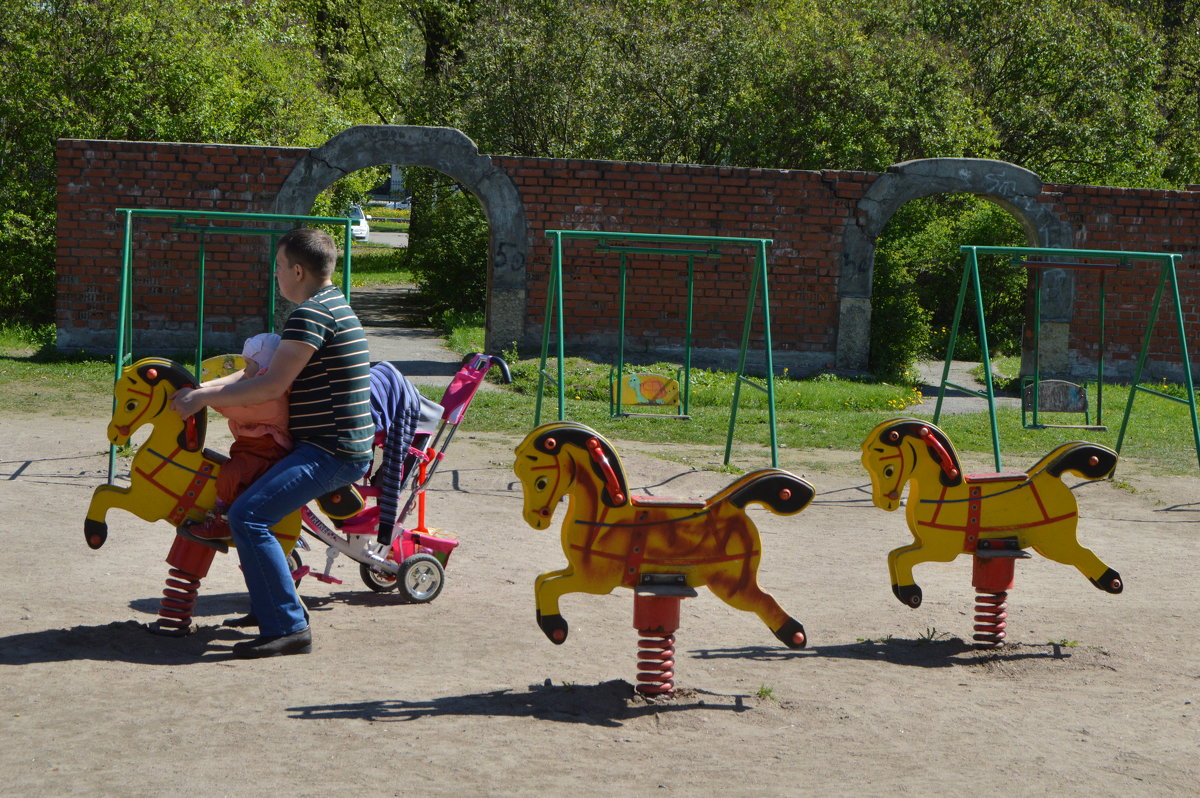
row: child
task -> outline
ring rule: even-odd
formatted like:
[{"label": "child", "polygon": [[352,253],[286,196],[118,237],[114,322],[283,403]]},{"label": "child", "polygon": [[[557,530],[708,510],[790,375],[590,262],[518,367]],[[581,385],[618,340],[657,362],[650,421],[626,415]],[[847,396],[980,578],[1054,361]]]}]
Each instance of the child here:
[{"label": "child", "polygon": [[[234,440],[229,451],[229,459],[221,466],[216,481],[217,499],[212,513],[202,522],[185,524],[180,534],[224,551],[229,547],[222,540],[231,536],[224,514],[235,499],[272,465],[293,449],[292,439],[288,430],[289,416],[288,399],[286,395],[257,405],[212,407],[227,418]],[[241,373],[203,383],[207,386],[247,380],[265,375],[281,339],[277,334],[263,333],[246,339],[242,352],[247,367]]]},{"label": "child", "polygon": [[338,253],[332,238],[321,230],[302,228],[290,231],[279,240],[276,253],[276,277],[280,295],[297,305],[286,321],[270,370],[260,377],[176,391],[171,405],[184,419],[207,406],[254,405],[288,396],[290,432],[295,445],[292,451],[273,465],[234,501],[227,515],[250,596],[252,611],[259,623],[260,637],[234,644],[233,657],[257,658],[310,652],[312,635],[282,549],[269,528],[314,499],[360,479],[370,466],[374,431],[370,410],[370,361],[366,338],[356,315],[331,279]]}]

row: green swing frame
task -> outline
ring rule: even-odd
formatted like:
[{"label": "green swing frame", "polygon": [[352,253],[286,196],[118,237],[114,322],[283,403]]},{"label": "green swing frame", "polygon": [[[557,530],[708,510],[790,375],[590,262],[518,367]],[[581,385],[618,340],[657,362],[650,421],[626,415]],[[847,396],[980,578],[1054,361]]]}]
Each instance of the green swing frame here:
[{"label": "green swing frame", "polygon": [[[695,276],[694,262],[697,257],[718,257],[722,247],[752,247],[755,260],[752,269],[726,443],[724,464],[730,464],[733,437],[742,384],[765,392],[768,398],[769,428],[772,467],[778,467],[778,447],[766,250],[773,239],[570,230],[545,230],[553,246],[541,347],[534,426],[541,424],[543,393],[547,380],[556,387],[559,421],[566,420],[564,357],[563,242],[567,240],[596,240],[598,251],[620,253],[618,355],[616,369],[618,386],[623,372],[626,299],[626,256],[633,254],[688,257],[685,350],[680,418],[690,413],[690,392]],[[748,346],[759,293],[762,297],[762,319],[765,361],[765,386],[746,375]],[[555,374],[551,375],[546,368],[552,337],[557,361]]]},{"label": "green swing frame", "polygon": [[[932,423],[938,423],[947,386],[984,399],[987,403],[996,472],[1002,470],[993,381],[980,283],[978,261],[979,255],[1006,255],[1011,257],[1074,258],[1117,262],[1116,268],[1131,268],[1135,262],[1159,264],[1159,280],[1154,295],[1115,448],[1120,453],[1136,396],[1143,392],[1188,405],[1197,460],[1200,465],[1200,425],[1197,420],[1194,388],[1176,267],[1183,255],[1175,253],[1165,253],[1025,247],[963,246],[959,250],[964,254],[964,268]],[[1169,283],[1171,289],[1187,398],[1172,396],[1140,384],[1164,292]],[[948,381],[965,301],[969,292],[973,292],[976,319],[984,372],[985,392]],[[1103,351],[1100,352],[1099,378],[1103,379]],[[1040,263],[1027,265],[1047,266],[1051,264]],[[1037,312],[1040,327],[1040,303]]]}]

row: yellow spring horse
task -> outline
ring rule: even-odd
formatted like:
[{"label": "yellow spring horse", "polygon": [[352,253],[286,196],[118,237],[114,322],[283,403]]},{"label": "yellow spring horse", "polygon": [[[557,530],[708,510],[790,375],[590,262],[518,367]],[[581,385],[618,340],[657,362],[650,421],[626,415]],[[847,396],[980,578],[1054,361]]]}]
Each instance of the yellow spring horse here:
[{"label": "yellow spring horse", "polygon": [[[96,487],[85,519],[85,540],[95,550],[106,542],[108,530],[106,515],[111,508],[123,509],[146,521],[165,520],[175,528],[188,519],[201,520],[215,503],[217,474],[225,457],[204,448],[206,413],[199,413],[185,421],[169,407],[171,397],[180,388],[197,384],[191,372],[180,364],[164,358],[149,357],[140,360],[125,369],[114,387],[114,410],[107,431],[109,441],[118,447],[129,442],[131,435],[145,424],[152,424],[151,433],[132,458],[129,487],[106,484]],[[200,579],[206,575],[214,554],[213,550],[178,536],[166,561],[173,566],[155,631],[179,635],[187,633]],[[287,517],[273,530],[287,555],[295,545],[300,533],[300,516],[298,512]]]},{"label": "yellow spring horse", "polygon": [[913,566],[928,561],[949,562],[964,553],[975,555],[975,587],[991,595],[978,597],[981,603],[977,641],[998,643],[1003,634],[1002,600],[1011,583],[1013,559],[1029,557],[1023,550],[1029,547],[1046,558],[1076,567],[1097,589],[1119,594],[1124,587],[1119,575],[1076,539],[1078,509],[1074,494],[1060,479],[1065,472],[1094,481],[1110,475],[1118,460],[1114,450],[1086,442],[1065,443],[1054,449],[1027,472],[965,475],[952,443],[941,429],[925,421],[901,417],[878,424],[862,443],[862,464],[871,477],[873,503],[888,511],[898,509],[904,485],[909,482],[906,518],[915,543],[889,552],[888,561],[894,595],[903,603],[914,608],[921,604],[922,593],[913,576]]},{"label": "yellow spring horse", "polygon": [[706,501],[679,501],[630,496],[623,467],[612,445],[594,430],[571,422],[555,422],[537,427],[516,449],[515,471],[524,490],[524,520],[535,529],[546,529],[562,496],[570,497],[562,527],[561,544],[568,563],[565,568],[541,574],[534,583],[539,628],[557,645],[566,641],[569,626],[559,611],[559,597],[572,591],[603,595],[620,586],[636,589],[649,575],[673,575],[689,588],[704,585],[732,607],[755,613],[785,646],[802,649],[807,641],[802,625],[783,610],[775,599],[756,583],[761,547],[758,531],[745,512],[748,504],[758,502],[777,515],[797,514],[809,504],[815,492],[809,483],[781,469],[764,469],[747,474]]}]

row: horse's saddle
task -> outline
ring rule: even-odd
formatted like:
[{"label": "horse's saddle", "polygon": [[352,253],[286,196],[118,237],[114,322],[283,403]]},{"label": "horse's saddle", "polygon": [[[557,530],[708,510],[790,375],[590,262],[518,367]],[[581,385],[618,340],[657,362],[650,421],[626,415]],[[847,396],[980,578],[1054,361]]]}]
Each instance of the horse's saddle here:
[{"label": "horse's saddle", "polygon": [[1028,474],[1021,472],[1007,472],[1003,473],[988,473],[970,474],[964,476],[966,484],[991,483],[1016,482],[1026,481],[1030,478]]},{"label": "horse's saddle", "polygon": [[331,519],[338,521],[352,517],[363,511],[366,505],[365,500],[352,483],[318,498],[317,502],[323,513]]},{"label": "horse's saddle", "polygon": [[685,509],[696,509],[706,507],[706,502],[702,500],[684,500],[668,497],[644,496],[632,496],[630,500],[632,505],[637,506],[670,507],[675,507]]}]

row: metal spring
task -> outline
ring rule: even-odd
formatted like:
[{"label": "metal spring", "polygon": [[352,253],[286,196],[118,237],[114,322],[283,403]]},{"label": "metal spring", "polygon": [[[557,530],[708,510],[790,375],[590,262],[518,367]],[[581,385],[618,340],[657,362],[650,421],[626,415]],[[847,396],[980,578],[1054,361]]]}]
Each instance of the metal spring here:
[{"label": "metal spring", "polygon": [[193,611],[196,603],[200,581],[195,575],[177,568],[171,568],[163,592],[163,597],[160,602],[159,617],[150,627],[151,631],[168,636],[183,636],[189,633]]},{"label": "metal spring", "polygon": [[974,639],[976,648],[990,649],[1002,645],[1006,637],[1007,603],[1007,591],[993,592],[977,591],[975,612]]},{"label": "metal spring", "polygon": [[638,642],[639,647],[638,656],[637,692],[643,695],[669,695],[674,691],[675,639],[674,634],[663,634],[645,630],[639,630],[641,637]]}]

